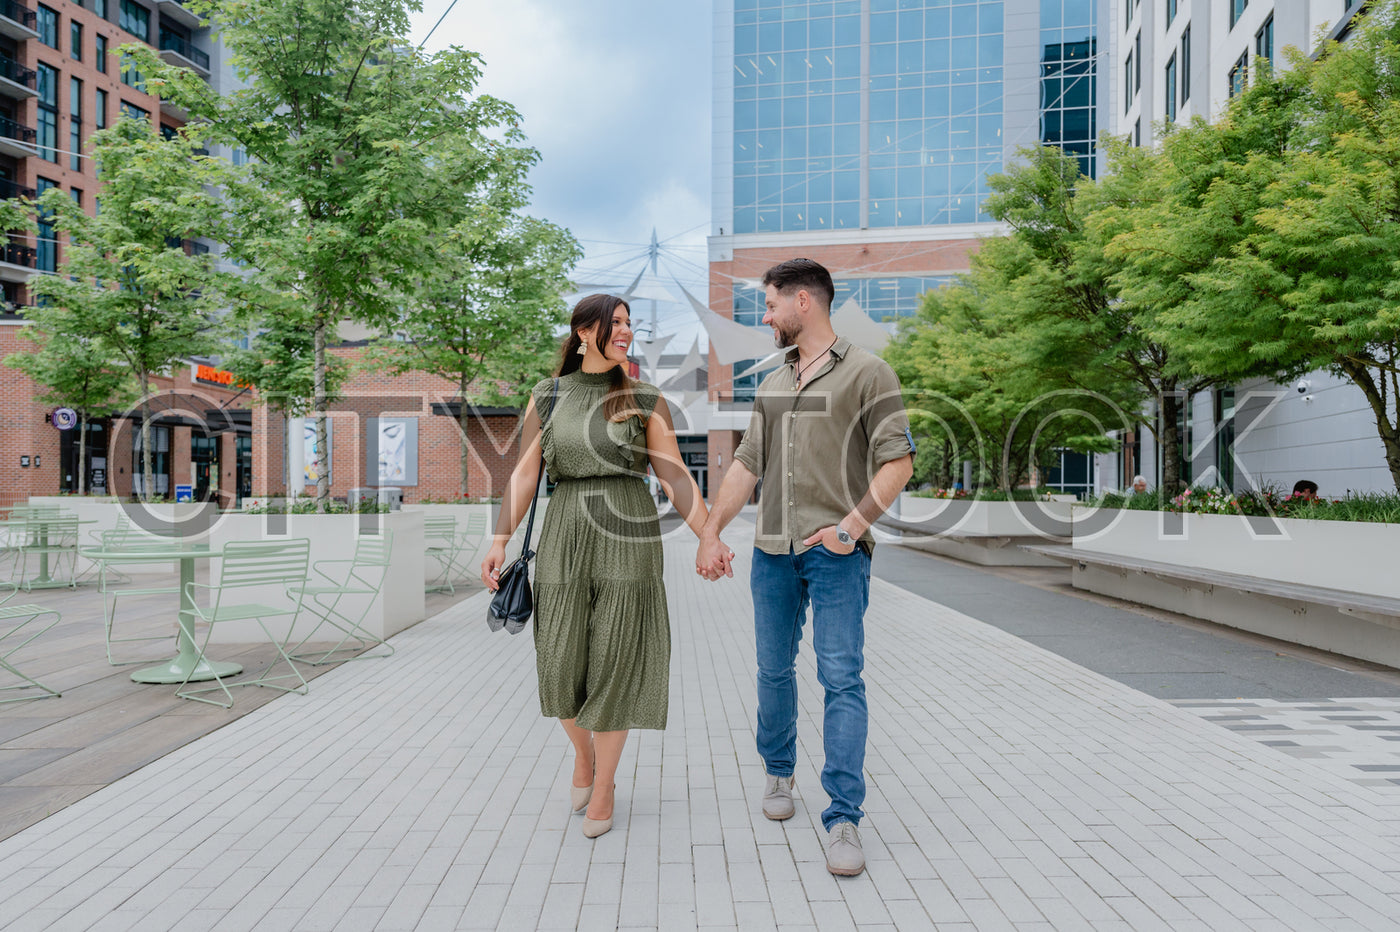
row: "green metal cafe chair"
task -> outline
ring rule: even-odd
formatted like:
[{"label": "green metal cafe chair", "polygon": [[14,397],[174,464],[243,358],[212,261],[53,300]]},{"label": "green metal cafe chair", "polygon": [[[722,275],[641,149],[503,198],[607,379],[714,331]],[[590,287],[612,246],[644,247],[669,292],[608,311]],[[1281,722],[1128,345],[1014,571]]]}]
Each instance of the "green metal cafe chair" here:
[{"label": "green metal cafe chair", "polygon": [[[289,654],[293,659],[313,666],[366,657],[386,657],[393,654],[395,647],[363,627],[364,620],[379,597],[388,574],[392,553],[393,533],[385,529],[381,534],[360,536],[357,540],[353,559],[317,560],[312,566],[313,578],[290,587],[300,596],[307,611],[317,616],[316,623]],[[326,627],[333,629],[329,635],[340,639],[331,647],[307,648]],[[377,647],[384,647],[385,653],[366,653]]]},{"label": "green metal cafe chair", "polygon": [[102,531],[97,534],[99,548],[106,556],[97,561],[99,590],[103,597],[104,633],[108,663],[114,666],[151,662],[151,658],[118,659],[114,654],[113,645],[169,640],[170,633],[119,636],[115,633],[118,601],[121,596],[128,597],[179,592],[179,585],[120,585],[133,579],[115,568],[123,563],[122,554],[129,556],[129,563],[146,563],[139,556],[143,548],[168,549],[169,542],[141,533],[128,523],[113,530]]},{"label": "green metal cafe chair", "polygon": [[[279,638],[267,626],[268,618],[289,618],[288,630],[293,630],[303,602],[299,587],[307,581],[310,541],[304,537],[280,541],[229,542],[223,549],[218,584],[188,583],[186,597],[193,606],[189,617],[198,660],[175,693],[179,697],[230,708],[234,702],[229,686],[261,686],[305,695],[309,687]],[[207,651],[214,628],[220,624],[255,619],[278,655],[256,678],[232,684],[214,672],[214,685],[190,687],[190,677],[197,668],[217,669],[207,663]],[[197,597],[201,591],[206,595],[208,604],[201,606]],[[221,693],[225,701],[204,696],[208,693]],[[289,672],[273,673],[283,663]],[[202,639],[197,635],[200,626],[205,629]]]},{"label": "green metal cafe chair", "polygon": [[[18,590],[15,583],[0,583],[0,668],[17,678],[22,682],[0,686],[0,704],[61,696],[60,692],[47,686],[20,670],[14,657],[21,650],[58,623],[61,617],[58,611],[33,604],[9,604]],[[10,691],[37,689],[37,693],[9,696]]]}]

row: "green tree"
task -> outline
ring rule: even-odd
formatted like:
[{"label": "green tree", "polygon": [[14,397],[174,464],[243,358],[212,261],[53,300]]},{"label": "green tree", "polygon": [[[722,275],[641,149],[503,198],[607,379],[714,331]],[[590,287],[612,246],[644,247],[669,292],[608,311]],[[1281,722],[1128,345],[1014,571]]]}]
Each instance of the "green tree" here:
[{"label": "green tree", "polygon": [[556,329],[567,321],[563,294],[568,286],[567,273],[583,252],[569,232],[543,221],[514,213],[524,202],[523,164],[521,174],[488,204],[442,240],[445,261],[410,302],[396,328],[397,337],[378,344],[373,361],[393,372],[422,371],[450,380],[457,386],[461,494],[468,493],[470,405],[477,404],[525,405],[530,387],[552,369],[557,355]]},{"label": "green tree", "polygon": [[1021,313],[1016,329],[1025,336],[1024,365],[1058,383],[1105,397],[1129,412],[1140,412],[1155,403],[1159,416],[1145,425],[1155,435],[1163,451],[1163,488],[1176,489],[1181,483],[1180,401],[1218,382],[1215,373],[1196,373],[1154,335],[1156,305],[1123,295],[1115,277],[1123,262],[1105,249],[1113,238],[1133,228],[1139,209],[1160,197],[1162,177],[1151,153],[1108,139],[1110,171],[1097,183],[1079,174],[1077,161],[1054,147],[1022,151],[1024,162],[989,180],[995,194],[988,199],[987,211],[1011,227],[1013,237],[1023,244],[1032,258],[1016,279]]},{"label": "green tree", "polygon": [[1044,454],[1064,446],[1085,452],[1105,447],[1104,431],[1122,425],[1112,398],[1089,386],[1086,378],[1070,378],[1084,362],[1084,349],[1068,343],[1063,354],[1047,365],[1042,342],[1057,338],[1050,332],[1055,321],[1039,313],[1037,256],[1019,236],[987,240],[971,261],[972,270],[952,286],[926,294],[916,315],[901,323],[899,336],[884,353],[909,393],[910,422],[923,436],[922,448],[936,449],[938,482],[945,487],[952,479],[952,461],[970,458],[979,464],[978,482],[1008,491],[1027,482]]},{"label": "green tree", "polygon": [[1355,384],[1370,405],[1392,479],[1400,489],[1400,276],[1400,25],[1393,15],[1373,13],[1340,45],[1332,43],[1314,60],[1290,51],[1290,71],[1258,75],[1218,125],[1195,124],[1168,141],[1166,153],[1178,177],[1155,222],[1116,245],[1133,258],[1123,285],[1148,299],[1169,295],[1159,315],[1158,336],[1197,368],[1237,380],[1258,375],[1280,381],[1323,368]]},{"label": "green tree", "polygon": [[[326,449],[326,411],[333,392],[327,350],[342,320],[389,331],[398,321],[404,300],[433,275],[442,253],[435,242],[459,223],[473,204],[461,194],[474,190],[506,164],[521,140],[516,112],[506,103],[473,92],[480,74],[479,56],[456,47],[427,57],[409,43],[409,13],[419,6],[407,0],[190,0],[189,6],[215,20],[232,65],[247,86],[221,97],[190,72],[163,64],[151,49],[132,51],[151,91],[182,103],[211,139],[245,150],[249,162],[226,189],[227,212],[224,235],[231,257],[246,266],[249,287],[263,288],[271,297],[246,302],[245,309],[275,308],[285,334],[300,329],[311,338],[310,410],[315,412],[317,443]],[[324,510],[330,493],[327,474],[317,482],[317,510]],[[245,320],[248,330],[262,329],[265,320]],[[281,338],[273,342],[286,351],[296,342]]]},{"label": "green tree", "polygon": [[[54,335],[74,340],[94,352],[105,351],[125,367],[138,384],[141,410],[142,494],[148,499],[153,488],[150,431],[151,378],[189,356],[208,352],[214,345],[217,282],[209,256],[187,255],[182,242],[212,229],[223,208],[210,186],[219,182],[219,168],[213,161],[194,154],[199,143],[182,132],[168,139],[160,138],[146,120],[122,118],[112,127],[94,134],[90,143],[101,187],[101,211],[90,217],[65,192],[54,188],[27,206],[52,216],[57,232],[67,238],[58,275],[35,276],[29,285],[40,306],[25,313],[38,326],[55,325]],[[63,308],[62,325],[53,324],[59,316],[49,308]]]},{"label": "green tree", "polygon": [[87,336],[83,324],[66,308],[44,306],[29,309],[25,314],[28,325],[21,334],[35,349],[16,352],[5,358],[4,363],[23,372],[46,390],[36,397],[44,403],[74,408],[78,415],[78,459],[75,491],[80,495],[86,493],[86,460],[88,427],[90,420],[128,407],[139,395],[131,370],[117,362],[119,355],[100,337]]}]

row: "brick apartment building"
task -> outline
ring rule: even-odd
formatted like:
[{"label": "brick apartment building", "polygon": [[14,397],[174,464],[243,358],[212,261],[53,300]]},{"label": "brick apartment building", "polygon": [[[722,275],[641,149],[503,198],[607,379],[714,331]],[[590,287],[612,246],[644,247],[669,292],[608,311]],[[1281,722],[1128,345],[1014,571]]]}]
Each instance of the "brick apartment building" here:
[{"label": "brick apartment building", "polygon": [[[84,153],[91,134],[124,115],[149,120],[167,134],[183,125],[186,114],[144,91],[139,75],[121,73],[119,45],[146,42],[167,62],[193,70],[220,92],[233,88],[237,81],[222,47],[204,21],[175,0],[0,0],[0,197],[33,196],[55,187],[66,191],[91,214],[100,195],[92,161]],[[208,360],[193,360],[154,382],[160,393],[153,410],[154,495],[173,495],[178,485],[191,484],[196,499],[215,498],[230,506],[247,497],[283,493],[287,487],[287,423]],[[460,450],[450,383],[424,376],[385,377],[365,372],[352,377],[334,414],[330,459],[333,495],[343,497],[351,488],[380,485],[370,432],[391,419],[385,434],[417,441],[397,451],[409,471],[385,482],[402,488],[405,501],[456,497],[459,488]],[[78,430],[58,430],[52,423],[53,407],[36,400],[43,390],[15,369],[0,364],[0,506],[77,489]],[[59,269],[64,246],[51,227],[40,226],[37,237],[15,239],[0,249],[0,359],[26,347],[19,310],[30,303],[29,279]],[[129,496],[140,461],[135,442],[140,422],[132,411],[93,420],[86,457],[88,490]],[[469,490],[472,495],[497,494],[514,460],[515,411],[489,409],[473,411]],[[189,252],[219,252],[218,244],[196,240],[183,244]],[[217,149],[212,153],[237,161],[243,153]],[[335,351],[353,358],[363,351],[351,345]]]}]

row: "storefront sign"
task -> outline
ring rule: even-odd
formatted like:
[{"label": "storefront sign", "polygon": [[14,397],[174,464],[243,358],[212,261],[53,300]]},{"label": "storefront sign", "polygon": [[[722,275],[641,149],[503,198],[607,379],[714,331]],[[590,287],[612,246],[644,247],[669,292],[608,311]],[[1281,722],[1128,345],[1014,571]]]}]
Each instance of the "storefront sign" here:
[{"label": "storefront sign", "polygon": [[76,412],[70,408],[63,407],[55,409],[50,416],[50,423],[56,428],[60,430],[69,430],[76,426],[78,422],[78,417]]},{"label": "storefront sign", "polygon": [[245,383],[237,381],[231,372],[203,364],[197,364],[195,368],[194,377],[196,381],[234,387],[232,386],[246,387]]},{"label": "storefront sign", "polygon": [[177,503],[182,502],[193,502],[193,486],[189,484],[176,484],[175,489],[175,500]]}]

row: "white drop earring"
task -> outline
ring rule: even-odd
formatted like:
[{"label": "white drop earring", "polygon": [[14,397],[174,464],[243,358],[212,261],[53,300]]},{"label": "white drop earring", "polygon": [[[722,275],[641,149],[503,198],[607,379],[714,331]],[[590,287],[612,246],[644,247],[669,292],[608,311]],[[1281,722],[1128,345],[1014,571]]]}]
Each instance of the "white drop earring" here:
[{"label": "white drop earring", "polygon": [[577,354],[581,356],[586,356],[587,352],[587,347],[585,342],[581,341],[579,345],[577,350]]}]

